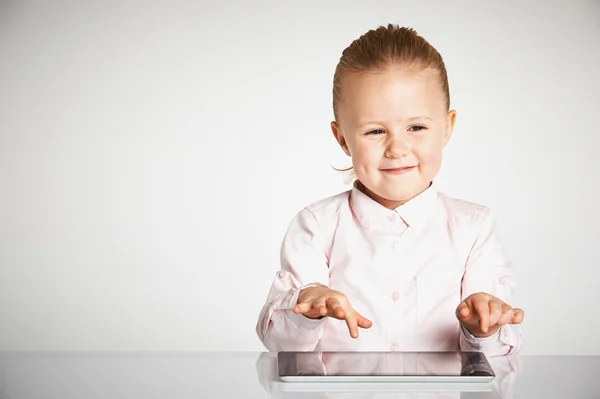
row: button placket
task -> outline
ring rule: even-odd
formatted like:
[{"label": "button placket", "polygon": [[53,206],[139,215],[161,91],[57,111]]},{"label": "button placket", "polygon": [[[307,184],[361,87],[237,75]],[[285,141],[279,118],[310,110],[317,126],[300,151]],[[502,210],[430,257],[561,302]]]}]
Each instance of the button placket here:
[{"label": "button placket", "polygon": [[392,290],[388,297],[389,310],[390,314],[389,323],[387,326],[387,340],[390,351],[399,351],[401,348],[397,340],[400,335],[401,337],[401,327],[403,323],[403,305],[401,300],[400,302],[401,297],[398,284],[402,285],[399,281],[395,281],[391,288]]},{"label": "button placket", "polygon": [[[386,338],[388,350],[393,351],[401,351],[401,344],[397,341],[402,335],[402,327],[404,318],[400,290],[404,277],[396,270],[386,282],[387,292],[387,310],[390,316],[386,325]],[[388,226],[384,244],[388,249],[388,255],[393,262],[403,262],[399,256],[403,246],[403,235],[407,233],[408,228],[402,219],[399,214],[389,214],[384,221]]]}]

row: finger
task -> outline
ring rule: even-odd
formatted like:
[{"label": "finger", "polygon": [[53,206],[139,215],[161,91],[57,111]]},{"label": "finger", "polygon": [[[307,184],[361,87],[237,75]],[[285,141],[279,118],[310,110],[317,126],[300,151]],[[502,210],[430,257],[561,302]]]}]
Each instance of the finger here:
[{"label": "finger", "polygon": [[297,314],[303,314],[307,312],[307,311],[311,309],[312,305],[310,302],[305,302],[303,303],[298,304],[293,308],[293,312]]},{"label": "finger", "polygon": [[482,332],[487,333],[488,331],[490,316],[490,311],[488,301],[484,300],[479,300],[474,302],[474,310],[479,319],[479,327]]},{"label": "finger", "polygon": [[356,317],[353,313],[347,312],[346,313],[346,321],[350,334],[353,338],[357,338],[358,336],[357,318]]},{"label": "finger", "polygon": [[488,327],[490,327],[495,326],[503,315],[503,302],[502,302],[498,300],[493,300],[489,302],[489,311],[490,317]]},{"label": "finger", "polygon": [[502,326],[510,322],[514,315],[514,311],[509,305],[505,304],[504,303],[502,307],[503,313],[499,320],[498,319],[497,325]]},{"label": "finger", "polygon": [[326,302],[327,307],[330,315],[338,319],[343,320],[345,319],[345,312],[341,304],[337,299],[333,298],[329,298]]},{"label": "finger", "polygon": [[464,301],[462,302],[461,302],[457,308],[456,313],[457,318],[462,321],[466,320],[471,314],[471,312],[466,302]]},{"label": "finger", "polygon": [[327,313],[327,309],[326,305],[325,300],[321,299],[318,299],[313,302],[312,307],[316,313],[317,314],[321,316],[325,316]]},{"label": "finger", "polygon": [[370,320],[359,314],[357,314],[357,323],[359,327],[367,329],[371,327],[373,323]]},{"label": "finger", "polygon": [[512,324],[519,324],[523,321],[524,317],[524,312],[522,309],[518,308],[513,308],[514,313],[515,313],[511,321],[509,322]]}]

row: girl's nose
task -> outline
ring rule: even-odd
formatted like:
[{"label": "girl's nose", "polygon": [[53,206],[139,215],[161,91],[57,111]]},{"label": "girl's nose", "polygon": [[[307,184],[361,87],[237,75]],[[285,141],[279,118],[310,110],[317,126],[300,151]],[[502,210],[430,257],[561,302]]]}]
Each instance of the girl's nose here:
[{"label": "girl's nose", "polygon": [[408,140],[404,137],[392,137],[387,144],[386,150],[384,155],[389,158],[400,158],[407,155],[409,151],[410,147]]}]

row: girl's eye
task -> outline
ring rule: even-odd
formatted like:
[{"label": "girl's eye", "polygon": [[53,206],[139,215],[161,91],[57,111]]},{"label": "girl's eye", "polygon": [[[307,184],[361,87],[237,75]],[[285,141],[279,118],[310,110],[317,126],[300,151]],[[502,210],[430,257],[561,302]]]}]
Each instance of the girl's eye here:
[{"label": "girl's eye", "polygon": [[369,135],[376,135],[385,133],[386,132],[382,129],[376,129],[372,130],[366,133]]},{"label": "girl's eye", "polygon": [[423,126],[416,125],[418,126],[413,126],[409,128],[409,131],[415,132],[425,129],[425,127]]}]

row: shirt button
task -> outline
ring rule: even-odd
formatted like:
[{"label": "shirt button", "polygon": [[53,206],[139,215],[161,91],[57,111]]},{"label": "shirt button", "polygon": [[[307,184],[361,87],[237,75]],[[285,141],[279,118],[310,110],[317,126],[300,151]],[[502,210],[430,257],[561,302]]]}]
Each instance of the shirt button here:
[{"label": "shirt button", "polygon": [[399,298],[399,294],[397,292],[393,292],[393,295],[392,293],[391,298],[393,301],[397,301]]},{"label": "shirt button", "polygon": [[285,270],[284,272],[283,270],[279,272],[279,277],[283,279],[284,277],[285,279]]},{"label": "shirt button", "polygon": [[395,219],[394,215],[389,215],[388,217],[387,215],[387,220],[391,222],[394,222],[395,220]]},{"label": "shirt button", "polygon": [[392,343],[390,346],[390,350],[392,351],[396,351],[398,349],[396,344]]},{"label": "shirt button", "polygon": [[396,249],[397,248],[399,244],[398,241],[392,241],[394,242],[390,242],[392,243],[390,244],[393,249]]},{"label": "shirt button", "polygon": [[503,277],[499,277],[498,280],[499,284],[504,285],[506,283],[506,279]]}]

